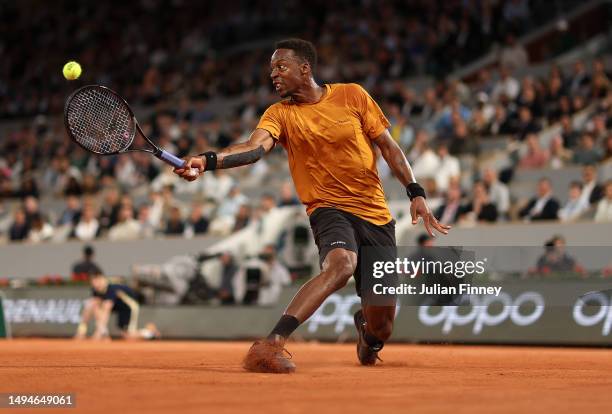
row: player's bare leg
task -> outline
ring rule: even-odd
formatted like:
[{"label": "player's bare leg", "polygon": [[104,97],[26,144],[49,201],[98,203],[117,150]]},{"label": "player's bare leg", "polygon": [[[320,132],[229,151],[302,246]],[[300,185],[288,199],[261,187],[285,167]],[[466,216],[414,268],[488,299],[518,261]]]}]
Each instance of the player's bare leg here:
[{"label": "player's bare leg", "polygon": [[285,341],[297,327],[311,316],[321,305],[326,298],[336,291],[344,287],[349,279],[354,273],[357,262],[357,253],[341,248],[330,250],[324,261],[322,272],[303,285],[291,301],[283,315],[266,340],[255,342],[244,359],[244,369],[255,372],[288,373],[295,371],[295,366],[285,354],[284,345]]},{"label": "player's bare leg", "polygon": [[355,323],[359,336],[357,346],[357,355],[359,360],[362,365],[374,365],[378,359],[378,353],[383,347],[386,340],[391,336],[395,314],[395,306],[382,306],[366,305],[362,303],[362,309],[355,313],[354,318]]}]

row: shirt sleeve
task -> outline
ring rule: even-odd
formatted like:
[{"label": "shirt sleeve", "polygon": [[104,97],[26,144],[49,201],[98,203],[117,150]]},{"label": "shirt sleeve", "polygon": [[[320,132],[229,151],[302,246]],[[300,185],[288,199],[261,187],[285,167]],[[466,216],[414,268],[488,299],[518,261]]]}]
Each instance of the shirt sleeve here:
[{"label": "shirt sleeve", "polygon": [[280,109],[277,103],[269,107],[264,113],[260,119],[256,129],[263,129],[269,132],[273,138],[277,141],[281,141],[283,134]]},{"label": "shirt sleeve", "polygon": [[380,135],[391,125],[378,105],[365,89],[359,85],[354,84],[355,101],[356,107],[361,118],[362,129],[365,135],[373,140],[380,136]]},{"label": "shirt sleeve", "polygon": [[114,302],[116,301],[117,295],[117,290],[115,286],[109,285],[106,292],[105,293],[103,299],[106,300],[110,300]]}]

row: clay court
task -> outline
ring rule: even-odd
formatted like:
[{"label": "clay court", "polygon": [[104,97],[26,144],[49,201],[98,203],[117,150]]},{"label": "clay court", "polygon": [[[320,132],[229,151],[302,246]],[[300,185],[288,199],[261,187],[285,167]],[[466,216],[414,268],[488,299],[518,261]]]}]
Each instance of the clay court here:
[{"label": "clay court", "polygon": [[[244,372],[240,366],[241,358],[250,344],[245,342],[76,342],[65,340],[8,340],[0,343],[0,392],[35,393],[76,393],[77,408],[66,412],[108,413],[131,412],[163,413],[234,412],[297,413],[301,412],[330,413],[348,412],[357,413],[386,412],[566,412],[609,412],[612,405],[610,398],[612,363],[609,349],[457,346],[453,345],[388,345],[382,354],[385,362],[375,367],[362,367],[357,365],[352,344],[293,343],[289,345],[299,369],[294,375],[255,374]],[[20,409],[16,412],[42,411]]]}]

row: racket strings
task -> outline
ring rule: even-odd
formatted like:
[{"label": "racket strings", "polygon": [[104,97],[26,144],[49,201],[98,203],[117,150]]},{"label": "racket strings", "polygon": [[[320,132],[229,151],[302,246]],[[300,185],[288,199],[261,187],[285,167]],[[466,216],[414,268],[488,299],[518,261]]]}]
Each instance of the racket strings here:
[{"label": "racket strings", "polygon": [[101,154],[111,154],[127,149],[130,145],[134,137],[134,130],[135,126],[132,115],[124,102],[113,93],[100,88],[86,88],[74,95],[69,103],[67,110],[67,123],[73,137],[80,145],[93,152]]}]

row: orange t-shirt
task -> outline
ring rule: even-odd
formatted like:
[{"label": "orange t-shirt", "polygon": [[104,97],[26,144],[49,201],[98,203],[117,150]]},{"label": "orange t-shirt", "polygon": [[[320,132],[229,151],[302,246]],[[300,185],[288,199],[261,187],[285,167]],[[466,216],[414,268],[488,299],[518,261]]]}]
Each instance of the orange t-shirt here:
[{"label": "orange t-shirt", "polygon": [[388,223],[392,218],[388,209],[376,166],[376,157],[373,147],[373,140],[382,134],[390,124],[377,104],[362,87],[356,84],[327,84],[325,94],[319,102],[312,104],[300,104],[285,100],[272,105],[263,114],[257,127],[268,131],[287,150],[290,169],[297,192],[309,215],[318,207],[333,207],[353,214],[374,224],[381,225]]}]

